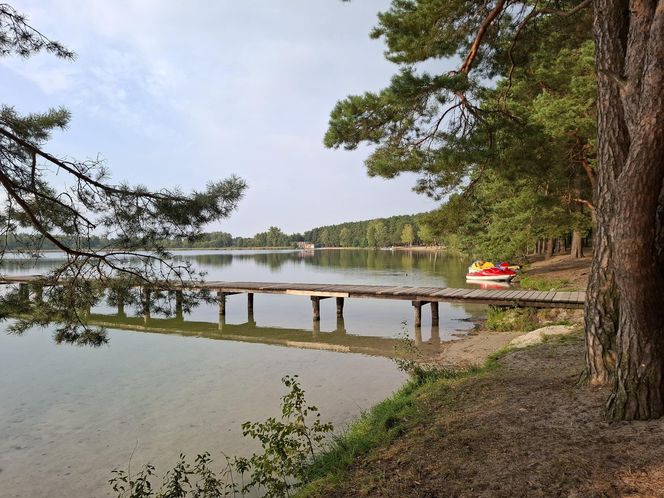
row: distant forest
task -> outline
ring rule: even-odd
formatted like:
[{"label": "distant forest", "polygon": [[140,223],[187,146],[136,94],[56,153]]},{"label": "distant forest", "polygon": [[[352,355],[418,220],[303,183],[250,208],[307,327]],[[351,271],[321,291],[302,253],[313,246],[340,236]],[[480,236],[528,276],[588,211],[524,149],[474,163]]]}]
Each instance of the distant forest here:
[{"label": "distant forest", "polygon": [[[256,234],[252,237],[237,237],[225,232],[207,232],[192,240],[184,238],[174,238],[162,241],[163,246],[169,249],[186,248],[295,247],[298,242],[309,242],[321,247],[373,247],[427,245],[439,243],[428,227],[419,221],[422,215],[404,215],[332,225],[314,228],[303,233],[286,234],[280,228],[272,226],[268,230]],[[57,248],[49,241],[26,234],[17,234],[6,237],[4,250],[48,250]],[[114,240],[105,237],[91,236],[89,242],[92,249],[114,248]],[[63,236],[62,239],[75,245],[75,241]]]}]

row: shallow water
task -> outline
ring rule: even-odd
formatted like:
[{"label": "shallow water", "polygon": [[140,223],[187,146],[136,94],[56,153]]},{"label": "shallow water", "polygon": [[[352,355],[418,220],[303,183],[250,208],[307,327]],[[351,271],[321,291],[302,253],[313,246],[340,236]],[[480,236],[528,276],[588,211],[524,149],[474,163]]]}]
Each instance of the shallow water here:
[{"label": "shallow water", "polygon": [[[11,497],[110,496],[110,489],[106,482],[113,468],[131,465],[134,470],[149,460],[163,470],[174,464],[180,451],[193,455],[206,449],[219,459],[221,450],[230,455],[251,453],[256,447],[241,436],[241,422],[278,415],[282,375],[298,373],[309,401],[319,407],[324,417],[339,428],[401,386],[405,377],[388,357],[401,330],[401,321],[411,321],[412,309],[409,302],[346,300],[345,319],[341,324],[336,320],[333,300],[322,301],[320,329],[313,327],[308,297],[256,295],[254,320],[247,322],[246,304],[240,295],[228,298],[226,327],[219,332],[215,306],[201,306],[183,321],[153,319],[149,326],[158,332],[110,329],[109,345],[96,349],[54,345],[50,330],[33,330],[21,337],[0,334],[0,495]],[[407,254],[382,251],[317,251],[313,253],[249,251],[217,252],[196,251],[179,254],[208,272],[209,280],[268,281],[446,286],[462,286],[466,262],[431,254]],[[406,324],[405,333],[434,349],[439,341],[451,340],[453,331],[469,329],[468,318],[483,312],[481,307],[440,304],[441,327],[432,330],[425,314],[422,332]],[[57,261],[57,254],[36,262],[5,261],[4,273],[43,273]],[[140,327],[141,318],[115,321],[124,328]],[[97,320],[113,321],[113,317],[94,315]],[[350,354],[337,351],[354,351],[371,354]]]}]

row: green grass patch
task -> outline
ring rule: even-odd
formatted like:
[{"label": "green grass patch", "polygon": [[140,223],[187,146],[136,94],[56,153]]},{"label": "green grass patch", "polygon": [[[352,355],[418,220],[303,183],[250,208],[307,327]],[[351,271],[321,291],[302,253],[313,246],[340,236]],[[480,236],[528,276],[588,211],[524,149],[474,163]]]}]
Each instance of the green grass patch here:
[{"label": "green grass patch", "polygon": [[568,280],[564,279],[549,279],[538,277],[532,277],[526,274],[519,276],[518,281],[520,288],[541,291],[567,291],[574,290]]},{"label": "green grass patch", "polygon": [[528,332],[545,326],[560,325],[574,325],[577,321],[572,321],[567,315],[561,314],[560,310],[550,309],[520,308],[490,307],[485,322],[485,327],[489,330],[500,332],[511,331]]},{"label": "green grass patch", "polygon": [[[430,373],[426,378],[415,377],[389,398],[365,413],[340,436],[335,439],[325,453],[318,456],[310,468],[306,483],[298,490],[297,497],[301,498],[324,495],[332,495],[339,486],[343,487],[344,482],[353,463],[363,456],[370,461],[378,448],[383,448],[398,437],[407,436],[413,428],[430,424],[431,411],[455,402],[459,398],[454,394],[464,387],[462,383],[467,378],[486,376],[491,377],[500,367],[500,360],[515,349],[507,346],[492,354],[481,367],[473,367],[466,370],[440,370],[437,377]],[[549,337],[545,342],[552,344],[565,344],[577,342],[584,339],[580,333],[576,332],[570,335]],[[487,428],[476,428],[473,433],[476,440],[482,440],[481,431]]]},{"label": "green grass patch", "polygon": [[307,478],[309,482],[298,492],[297,496],[304,497],[321,492],[332,487],[342,481],[345,472],[357,458],[368,453],[373,449],[384,446],[405,433],[407,429],[419,423],[425,415],[418,407],[421,402],[429,398],[438,397],[454,382],[460,379],[481,374],[497,367],[499,359],[507,350],[495,354],[481,367],[474,366],[464,370],[453,370],[443,369],[435,371],[428,371],[426,376],[413,378],[393,395],[362,414],[343,434],[335,438],[325,452],[316,457],[309,469]]},{"label": "green grass patch", "polygon": [[537,310],[533,308],[506,308],[490,307],[487,316],[485,325],[489,330],[496,331],[522,331],[527,332],[537,329],[541,324]]},{"label": "green grass patch", "polygon": [[583,339],[583,327],[577,325],[569,334],[561,335],[544,335],[543,339],[543,343],[561,344],[572,344],[577,342]]}]

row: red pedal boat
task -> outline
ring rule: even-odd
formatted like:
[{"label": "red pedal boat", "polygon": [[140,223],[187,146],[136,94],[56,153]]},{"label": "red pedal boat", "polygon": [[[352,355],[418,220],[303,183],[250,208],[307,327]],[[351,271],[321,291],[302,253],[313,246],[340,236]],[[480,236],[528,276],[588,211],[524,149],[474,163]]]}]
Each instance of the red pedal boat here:
[{"label": "red pedal boat", "polygon": [[469,281],[481,282],[486,281],[504,281],[509,282],[516,276],[517,272],[505,267],[492,267],[494,268],[483,269],[483,270],[471,272],[466,275],[466,280]]}]

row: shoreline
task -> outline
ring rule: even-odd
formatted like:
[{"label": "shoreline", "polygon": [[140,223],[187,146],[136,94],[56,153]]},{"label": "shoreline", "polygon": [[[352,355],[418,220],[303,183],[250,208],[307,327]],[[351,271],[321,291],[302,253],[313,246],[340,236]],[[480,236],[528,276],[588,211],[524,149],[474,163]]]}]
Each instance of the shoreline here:
[{"label": "shoreline", "polygon": [[628,424],[610,424],[605,420],[603,408],[610,390],[578,384],[578,380],[584,364],[582,333],[550,338],[541,344],[521,349],[502,350],[490,356],[483,366],[449,372],[443,371],[430,377],[411,381],[393,395],[363,415],[315,461],[310,470],[310,480],[296,496],[300,497],[371,498],[441,496],[498,498],[520,496],[639,496],[661,496],[664,483],[664,463],[661,458],[661,446],[664,442],[664,419]]},{"label": "shoreline", "polygon": [[[177,251],[222,251],[247,250],[302,251],[335,250],[373,250],[375,251],[382,250],[414,252],[442,252],[446,251],[446,246],[415,246],[411,247],[399,246],[388,248],[352,247],[318,247],[314,249],[301,249],[291,246],[262,246],[240,247],[233,246],[231,247],[187,247],[165,248],[166,252]],[[13,255],[18,254],[27,254],[29,251],[25,249],[13,249],[5,251],[5,254]],[[36,253],[59,253],[64,251],[57,249],[42,249]],[[115,248],[95,249],[95,251],[106,252],[116,251],[120,252],[124,249]],[[134,251],[149,251],[146,249],[135,249]]]},{"label": "shoreline", "polygon": [[[492,423],[468,419],[465,401],[469,396],[475,400],[469,409],[478,416],[492,415],[492,407],[502,403],[513,413],[520,413],[524,395],[538,399],[538,408],[546,412],[546,401],[540,392],[526,387],[522,394],[505,397],[500,393],[509,388],[502,379],[514,369],[508,365],[516,361],[520,368],[524,361],[528,362],[527,369],[518,372],[513,382],[530,383],[530,375],[540,375],[542,382],[551,382],[539,372],[542,361],[551,372],[559,373],[559,363],[563,358],[575,365],[583,362],[581,343],[583,315],[581,310],[549,310],[532,312],[510,309],[492,313],[475,323],[475,328],[464,337],[446,344],[435,356],[422,359],[421,364],[433,367],[430,376],[413,377],[397,392],[365,413],[348,427],[327,450],[313,462],[309,482],[297,493],[298,497],[386,496],[501,496],[528,495],[529,481],[514,484],[506,477],[504,485],[496,485],[490,472],[482,470],[485,446],[491,446],[491,440],[484,443],[483,431],[493,431]],[[579,273],[579,267],[589,266],[589,259],[570,263],[567,256],[558,256],[529,267],[522,275],[529,276],[533,266],[535,275],[525,279],[537,285],[573,285],[565,279],[567,272]],[[538,334],[540,327],[562,324],[569,330],[560,336],[539,335],[536,345],[522,349],[511,342],[535,329],[534,334]],[[429,429],[447,424],[450,416],[457,417],[457,432],[469,431],[479,434],[478,445],[467,449],[452,432]],[[461,466],[469,454],[481,463],[472,466],[471,475],[450,477],[447,464]],[[503,330],[499,328],[512,319],[515,327],[523,326],[523,330]],[[508,460],[502,465],[513,474],[515,464],[526,463]],[[422,474],[421,469],[431,467],[433,460],[441,470]],[[436,459],[430,452],[436,446],[443,448]],[[448,461],[440,456],[450,453],[461,455]],[[536,435],[515,436],[517,449],[519,436],[536,440]],[[544,479],[543,489],[555,484]],[[578,288],[583,288],[584,281],[572,283]],[[478,383],[482,388],[482,396],[474,388]],[[574,354],[568,355],[569,344],[573,345]],[[570,449],[562,442],[560,452]],[[483,487],[486,493],[474,493]],[[521,425],[513,429],[520,434]],[[443,403],[443,408],[431,409]],[[664,422],[660,428],[664,436]],[[542,360],[540,351],[546,351]]]}]

